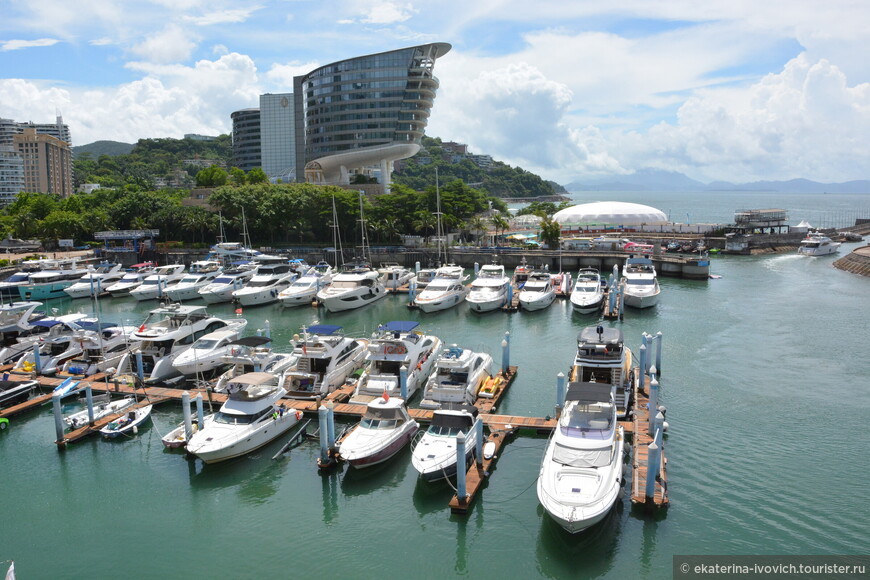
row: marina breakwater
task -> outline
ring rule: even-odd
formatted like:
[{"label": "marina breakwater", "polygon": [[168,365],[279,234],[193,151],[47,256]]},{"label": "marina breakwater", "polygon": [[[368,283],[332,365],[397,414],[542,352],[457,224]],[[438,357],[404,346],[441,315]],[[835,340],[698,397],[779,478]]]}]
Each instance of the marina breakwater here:
[{"label": "marina breakwater", "polygon": [[870,246],[865,246],[854,250],[849,254],[835,261],[832,265],[841,270],[867,277],[870,277]]}]

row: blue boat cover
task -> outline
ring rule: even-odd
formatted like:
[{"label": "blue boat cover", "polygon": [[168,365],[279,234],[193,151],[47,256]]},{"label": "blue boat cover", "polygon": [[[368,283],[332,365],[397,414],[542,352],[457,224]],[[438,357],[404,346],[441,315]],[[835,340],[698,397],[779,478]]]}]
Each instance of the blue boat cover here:
[{"label": "blue boat cover", "polygon": [[43,320],[38,320],[32,323],[34,326],[38,326],[42,327],[49,328],[62,323],[61,321],[53,319]]},{"label": "blue boat cover", "polygon": [[321,335],[330,335],[341,329],[343,327],[336,325],[313,325],[307,328],[309,333]]},{"label": "blue boat cover", "polygon": [[387,331],[394,332],[409,332],[418,326],[420,322],[412,321],[389,321],[384,327]]}]

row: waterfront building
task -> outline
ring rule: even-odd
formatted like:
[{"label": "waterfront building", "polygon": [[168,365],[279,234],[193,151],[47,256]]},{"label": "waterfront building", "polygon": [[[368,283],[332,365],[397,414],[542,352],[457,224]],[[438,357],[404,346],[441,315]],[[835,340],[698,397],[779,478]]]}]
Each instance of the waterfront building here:
[{"label": "waterfront building", "polygon": [[261,167],[261,132],[260,110],[256,108],[249,108],[233,112],[231,116],[233,127],[233,165],[247,172],[254,168]]},{"label": "waterfront building", "polygon": [[0,206],[4,206],[8,205],[14,201],[18,193],[25,189],[24,176],[24,161],[17,153],[16,148],[11,144],[6,145],[0,145]]},{"label": "waterfront building", "polygon": [[279,179],[284,182],[296,181],[296,142],[295,109],[294,95],[290,93],[282,94],[265,94],[260,96],[260,152],[262,169],[271,180],[275,181]]},{"label": "waterfront building", "polygon": [[47,134],[38,133],[35,128],[27,127],[19,134],[13,135],[13,145],[19,157],[23,160],[24,180],[24,190],[31,192],[53,193],[65,197],[73,194],[72,165],[72,152],[69,143]]}]

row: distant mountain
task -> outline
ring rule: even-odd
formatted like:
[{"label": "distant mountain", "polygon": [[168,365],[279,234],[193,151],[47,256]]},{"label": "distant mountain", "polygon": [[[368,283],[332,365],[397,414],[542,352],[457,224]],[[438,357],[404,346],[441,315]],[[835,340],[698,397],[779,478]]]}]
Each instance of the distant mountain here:
[{"label": "distant mountain", "polygon": [[133,149],[134,144],[125,143],[113,141],[99,141],[84,145],[72,147],[74,158],[84,153],[90,153],[92,158],[96,159],[103,155],[114,156],[130,154]]},{"label": "distant mountain", "polygon": [[784,181],[761,181],[739,184],[729,182],[717,181],[706,184],[688,177],[681,173],[651,169],[643,169],[629,175],[615,176],[610,178],[578,179],[564,186],[570,191],[706,191],[759,191],[793,193],[870,193],[870,180],[858,180],[839,183],[822,183],[804,179],[796,179]]}]

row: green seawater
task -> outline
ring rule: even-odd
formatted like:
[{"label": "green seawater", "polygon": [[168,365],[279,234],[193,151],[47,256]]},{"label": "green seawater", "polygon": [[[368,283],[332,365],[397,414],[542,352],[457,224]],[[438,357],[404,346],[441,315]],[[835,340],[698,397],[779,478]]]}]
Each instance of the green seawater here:
[{"label": "green seawater", "polygon": [[[152,424],[130,440],[104,441],[95,437],[57,451],[50,406],[15,418],[0,438],[0,561],[14,560],[18,578],[589,578],[670,578],[674,554],[866,554],[870,527],[867,488],[870,400],[870,326],[866,312],[870,280],[833,269],[834,257],[774,256],[713,258],[712,272],[722,278],[701,282],[662,277],[661,304],[645,311],[629,310],[619,326],[635,351],[643,331],[663,333],[662,389],[670,431],[666,442],[671,508],[656,518],[635,511],[625,496],[601,524],[574,537],[565,533],[540,509],[534,487],[546,438],[525,434],[506,446],[493,474],[467,516],[452,516],[446,506],[453,492],[449,485],[419,482],[407,449],[384,466],[361,471],[344,469],[322,476],[315,466],[318,444],[309,441],[278,460],[270,459],[285,442],[279,440],[246,457],[209,467],[163,448],[159,438],[182,419],[180,404],[168,403],[155,408]],[[432,316],[406,309],[407,297],[391,296],[366,309],[334,315],[308,307],[282,311],[277,305],[245,309],[249,335],[269,320],[276,349],[283,349],[299,327],[316,321],[342,325],[346,334],[366,336],[382,321],[411,319],[449,343],[488,350],[499,364],[504,333],[511,332],[510,361],[520,372],[498,411],[507,414],[543,416],[553,413],[556,375],[569,367],[579,330],[598,321],[593,317],[572,314],[565,300],[542,312],[472,314],[465,305]],[[827,204],[868,204],[866,197],[832,196],[815,201],[800,195],[769,200],[718,199],[717,204],[676,196],[688,207],[704,203],[711,217],[743,207],[787,207],[812,207],[821,212]],[[138,324],[153,305],[128,299],[101,300],[103,319]],[[94,309],[88,300],[58,300],[48,304],[63,311]],[[235,317],[231,304],[209,308],[219,316]],[[857,245],[846,244],[840,256]]]}]

